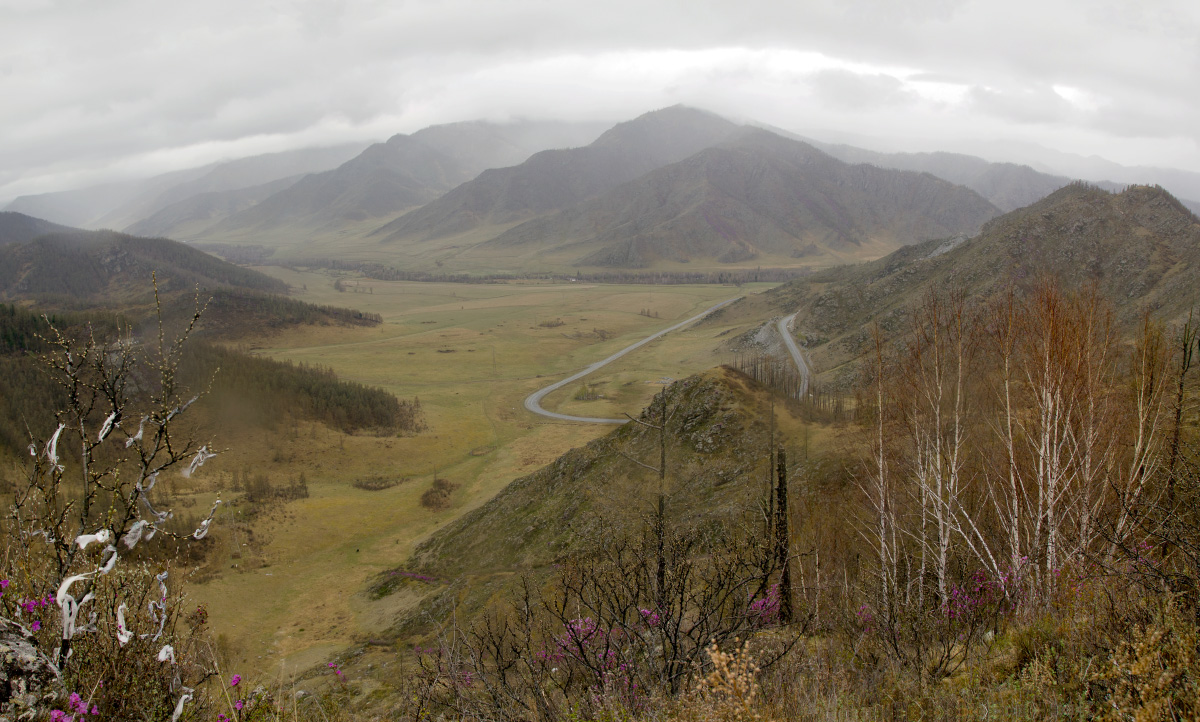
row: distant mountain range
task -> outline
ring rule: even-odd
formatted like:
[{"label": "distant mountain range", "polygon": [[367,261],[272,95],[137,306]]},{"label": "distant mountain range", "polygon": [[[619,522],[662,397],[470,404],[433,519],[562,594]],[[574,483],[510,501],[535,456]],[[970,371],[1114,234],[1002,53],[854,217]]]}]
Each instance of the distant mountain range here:
[{"label": "distant mountain range", "polygon": [[[595,124],[522,121],[507,123],[476,121],[434,126],[366,147],[346,146],[258,156],[135,182],[17,199],[9,208],[61,223],[120,228],[137,235],[261,247],[281,260],[352,258],[410,270],[498,272],[584,268],[678,268],[679,263],[721,268],[740,264],[821,267],[879,257],[905,245],[976,232],[991,217],[1028,206],[1071,183],[1071,178],[1026,165],[995,163],[956,153],[886,153],[814,141],[780,129],[742,126],[702,110],[675,105],[605,129]],[[1114,181],[1098,183],[1105,190],[1121,190],[1121,179],[1154,169],[1130,169],[1091,158],[1088,172],[1114,171]],[[1194,211],[1200,203],[1179,202]]]},{"label": "distant mountain range", "polygon": [[200,233],[238,212],[249,208],[300,181],[305,175],[296,175],[250,187],[231,190],[202,192],[172,203],[160,209],[151,215],[133,223],[125,229],[129,233],[142,236],[188,238]]},{"label": "distant mountain range", "polygon": [[[879,153],[849,146],[814,143],[817,147],[847,163],[867,163],[881,167],[928,173],[974,190],[1002,210],[1007,212],[1029,205],[1071,182],[1072,178],[1040,172],[1028,166],[1009,163],[992,163],[976,157],[946,152],[926,153]],[[1122,186],[1111,183],[1099,183],[1108,190],[1120,190]]]}]

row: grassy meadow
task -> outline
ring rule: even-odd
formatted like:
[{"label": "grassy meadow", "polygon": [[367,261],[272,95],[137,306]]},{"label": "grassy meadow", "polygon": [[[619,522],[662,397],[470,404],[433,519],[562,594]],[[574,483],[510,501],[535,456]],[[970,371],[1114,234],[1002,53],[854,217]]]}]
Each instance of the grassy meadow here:
[{"label": "grassy meadow", "polygon": [[[237,525],[245,506],[232,505],[221,512],[227,522],[206,565],[193,573],[192,598],[209,607],[212,623],[232,662],[288,673],[320,663],[352,643],[369,642],[389,627],[399,608],[415,603],[418,596],[397,594],[375,602],[363,592],[377,574],[405,563],[415,543],[443,524],[487,500],[515,478],[610,430],[612,426],[561,422],[529,413],[521,404],[529,393],[724,299],[758,292],[770,286],[678,286],[555,284],[442,284],[378,281],[345,275],[270,267],[263,270],[293,285],[298,299],[379,313],[385,322],[373,328],[307,327],[243,341],[255,354],[333,368],[340,377],[384,388],[402,398],[420,398],[428,429],[413,437],[346,436],[320,425],[283,420],[271,433],[216,429],[218,445],[229,449],[202,474],[227,489],[235,473],[265,473],[277,484],[304,474],[311,494]],[[617,361],[585,379],[594,397],[586,400],[581,381],[544,400],[547,409],[588,416],[617,417],[640,410],[668,377],[679,378],[730,360],[716,348],[735,328],[718,322],[675,332]],[[420,501],[436,475],[455,488],[445,508],[429,508]],[[354,481],[375,479],[395,484],[377,492],[354,487]],[[210,501],[211,491],[196,496],[197,507]]]}]

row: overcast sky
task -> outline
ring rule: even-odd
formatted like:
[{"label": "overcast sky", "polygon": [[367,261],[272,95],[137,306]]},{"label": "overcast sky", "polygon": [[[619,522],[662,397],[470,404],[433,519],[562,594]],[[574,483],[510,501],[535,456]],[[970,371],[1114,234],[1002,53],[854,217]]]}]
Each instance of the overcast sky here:
[{"label": "overcast sky", "polygon": [[948,0],[588,0],[304,0],[172,2],[161,0],[0,0],[0,202],[19,194],[65,189],[119,176],[142,175],[262,152],[356,140],[379,140],[436,123],[484,117],[623,120],[662,106],[684,103],[818,137],[839,133],[873,137],[910,149],[961,148],[1000,155],[1005,141],[1029,142],[1128,164],[1164,165],[1200,171],[1200,3],[1193,0],[1014,0],[979,2]]}]

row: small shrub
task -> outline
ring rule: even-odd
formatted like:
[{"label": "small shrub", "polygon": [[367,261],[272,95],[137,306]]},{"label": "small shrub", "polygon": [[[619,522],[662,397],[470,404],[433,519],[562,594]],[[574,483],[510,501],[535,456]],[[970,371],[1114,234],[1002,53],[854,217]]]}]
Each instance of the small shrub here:
[{"label": "small shrub", "polygon": [[445,509],[449,506],[451,494],[459,487],[459,484],[440,478],[435,478],[431,487],[422,494],[421,499],[421,504],[426,507],[435,510]]},{"label": "small shrub", "polygon": [[409,479],[405,478],[373,476],[362,479],[358,479],[352,482],[352,486],[358,489],[366,491],[381,491],[395,487],[403,483]]}]

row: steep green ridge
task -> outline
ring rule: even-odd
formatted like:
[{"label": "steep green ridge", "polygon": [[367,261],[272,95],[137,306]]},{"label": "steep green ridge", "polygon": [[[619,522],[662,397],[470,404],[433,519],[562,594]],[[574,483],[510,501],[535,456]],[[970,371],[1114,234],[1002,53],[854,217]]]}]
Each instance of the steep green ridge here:
[{"label": "steep green ridge", "polygon": [[1033,205],[991,220],[976,237],[933,241],[904,248],[872,263],[833,269],[788,283],[765,294],[773,312],[798,312],[794,329],[806,341],[818,369],[829,369],[857,356],[867,348],[871,325],[877,321],[887,334],[904,333],[908,309],[928,289],[962,289],[973,302],[983,303],[1009,288],[1024,289],[1044,276],[1055,276],[1069,288],[1091,283],[1115,305],[1120,321],[1134,324],[1145,310],[1153,310],[1157,318],[1171,319],[1187,313],[1200,298],[1194,280],[1200,272],[1200,219],[1167,192],[1159,187],[1134,186],[1116,195],[1087,184],[1073,183]]},{"label": "steep green ridge", "polygon": [[385,242],[430,240],[462,234],[479,227],[507,224],[566,207],[599,194],[661,166],[676,162],[724,139],[737,129],[736,125],[708,112],[676,106],[642,115],[636,119],[616,125],[586,147],[540,151],[518,166],[489,170],[442,197],[383,226],[371,234]]},{"label": "steep green ridge", "polygon": [[745,129],[731,140],[623,185],[598,198],[512,228],[478,249],[480,253],[542,254],[549,250],[574,255],[571,261],[582,266],[645,267],[659,260],[737,262],[768,256],[785,259],[812,256],[843,258],[865,253],[875,255],[912,242],[976,230],[999,211],[976,193],[929,175],[844,163],[810,146],[760,129]]},{"label": "steep green ridge", "polygon": [[[589,548],[606,534],[639,530],[657,500],[658,476],[625,457],[653,465],[658,463],[658,431],[631,422],[582,447],[571,450],[551,464],[513,482],[489,502],[449,524],[417,548],[413,561],[440,577],[495,573],[542,566],[565,554]],[[755,510],[765,493],[771,393],[745,375],[728,367],[721,367],[681,380],[664,390],[668,400],[667,498],[666,513],[672,524],[691,527],[712,519],[739,519]],[[779,405],[780,426],[797,423],[797,410]],[[638,418],[657,424],[659,396]]]}]

